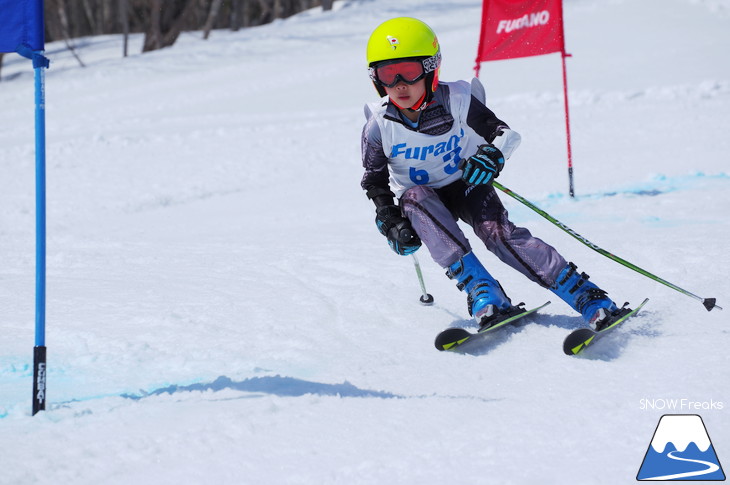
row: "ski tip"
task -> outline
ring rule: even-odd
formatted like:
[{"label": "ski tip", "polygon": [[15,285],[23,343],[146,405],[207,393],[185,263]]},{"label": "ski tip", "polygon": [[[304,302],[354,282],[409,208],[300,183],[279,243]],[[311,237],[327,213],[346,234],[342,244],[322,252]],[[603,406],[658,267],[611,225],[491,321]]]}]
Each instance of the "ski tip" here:
[{"label": "ski tip", "polygon": [[454,327],[455,328],[450,328],[443,331],[437,336],[434,343],[436,348],[440,351],[449,350],[456,348],[464,341],[470,338],[472,336],[466,329]]},{"label": "ski tip", "polygon": [[643,301],[634,308],[629,307],[630,302],[625,302],[621,309],[626,309],[627,313],[631,313],[633,314],[637,313],[649,302],[649,298],[645,298]]},{"label": "ski tip", "polygon": [[708,310],[706,311],[710,311],[716,308],[722,311],[722,307],[716,305],[716,298],[705,298],[707,299],[703,299],[703,306]]},{"label": "ski tip", "polygon": [[563,346],[563,350],[566,355],[572,356],[578,354],[594,340],[596,333],[592,330],[588,328],[581,328],[576,330],[575,330],[568,335],[564,341]]},{"label": "ski tip", "polygon": [[564,345],[563,349],[565,354],[569,356],[573,356],[579,354],[583,349],[589,345],[593,338],[592,336],[591,338],[584,342],[582,342],[574,346]]}]

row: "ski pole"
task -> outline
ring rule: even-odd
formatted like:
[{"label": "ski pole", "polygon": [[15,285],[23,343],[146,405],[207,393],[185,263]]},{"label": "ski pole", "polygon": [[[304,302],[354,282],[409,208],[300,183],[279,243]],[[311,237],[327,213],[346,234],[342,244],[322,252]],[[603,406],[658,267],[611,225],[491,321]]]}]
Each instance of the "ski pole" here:
[{"label": "ski pole", "polygon": [[433,296],[428,293],[426,289],[419,262],[414,252],[412,255],[415,268],[418,278],[422,292],[422,294],[419,300],[424,305],[432,305],[434,301]]},{"label": "ski pole", "polygon": [[525,205],[582,243],[606,257],[651,279],[667,286],[685,295],[702,302],[703,306],[710,312],[714,307],[722,311],[722,307],[716,305],[716,298],[702,298],[639,267],[599,247],[567,226],[533,204],[518,194],[494,181],[493,186]]}]

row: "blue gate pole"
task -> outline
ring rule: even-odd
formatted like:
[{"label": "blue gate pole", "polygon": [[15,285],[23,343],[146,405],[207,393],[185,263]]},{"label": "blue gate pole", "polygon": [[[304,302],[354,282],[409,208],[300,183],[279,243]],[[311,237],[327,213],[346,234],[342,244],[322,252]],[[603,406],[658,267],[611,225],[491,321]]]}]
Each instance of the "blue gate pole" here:
[{"label": "blue gate pole", "polygon": [[46,184],[45,121],[45,70],[49,65],[48,59],[43,56],[43,51],[35,51],[32,55],[35,83],[35,137],[36,159],[36,281],[34,366],[32,412],[34,416],[38,411],[45,410],[46,400],[46,357],[45,334],[46,286]]}]

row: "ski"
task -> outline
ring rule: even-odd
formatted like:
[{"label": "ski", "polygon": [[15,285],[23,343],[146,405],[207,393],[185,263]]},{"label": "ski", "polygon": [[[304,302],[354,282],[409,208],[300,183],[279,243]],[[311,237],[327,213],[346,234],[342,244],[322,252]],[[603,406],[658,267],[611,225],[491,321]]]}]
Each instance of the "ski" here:
[{"label": "ski", "polygon": [[566,355],[576,355],[580,353],[587,347],[594,344],[607,333],[614,329],[626,320],[638,313],[649,300],[648,297],[633,310],[626,308],[622,308],[618,318],[608,326],[598,332],[590,328],[581,328],[573,331],[565,338],[563,348]]},{"label": "ski", "polygon": [[475,333],[470,332],[463,328],[453,327],[440,332],[436,338],[435,343],[436,348],[441,351],[455,351],[464,350],[464,347],[467,343],[472,344],[483,339],[487,335],[491,334],[493,331],[505,326],[536,312],[550,304],[550,301],[547,302],[537,307],[528,310],[524,309],[523,304],[511,307],[501,320],[494,324]]}]

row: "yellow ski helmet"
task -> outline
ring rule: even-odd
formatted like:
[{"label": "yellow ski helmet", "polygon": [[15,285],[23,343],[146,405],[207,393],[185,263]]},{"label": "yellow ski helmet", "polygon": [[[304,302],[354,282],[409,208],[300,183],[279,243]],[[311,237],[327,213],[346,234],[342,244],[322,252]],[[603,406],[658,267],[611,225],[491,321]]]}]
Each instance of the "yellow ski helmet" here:
[{"label": "yellow ski helmet", "polygon": [[418,107],[410,108],[416,110],[422,109],[429,104],[438,85],[438,77],[441,59],[439,43],[436,35],[428,25],[418,19],[406,17],[399,17],[384,22],[377,27],[370,36],[367,46],[367,60],[371,79],[380,96],[385,96],[385,89],[378,81],[375,68],[379,64],[396,60],[414,59],[422,62],[426,79],[426,95],[424,101]]}]

